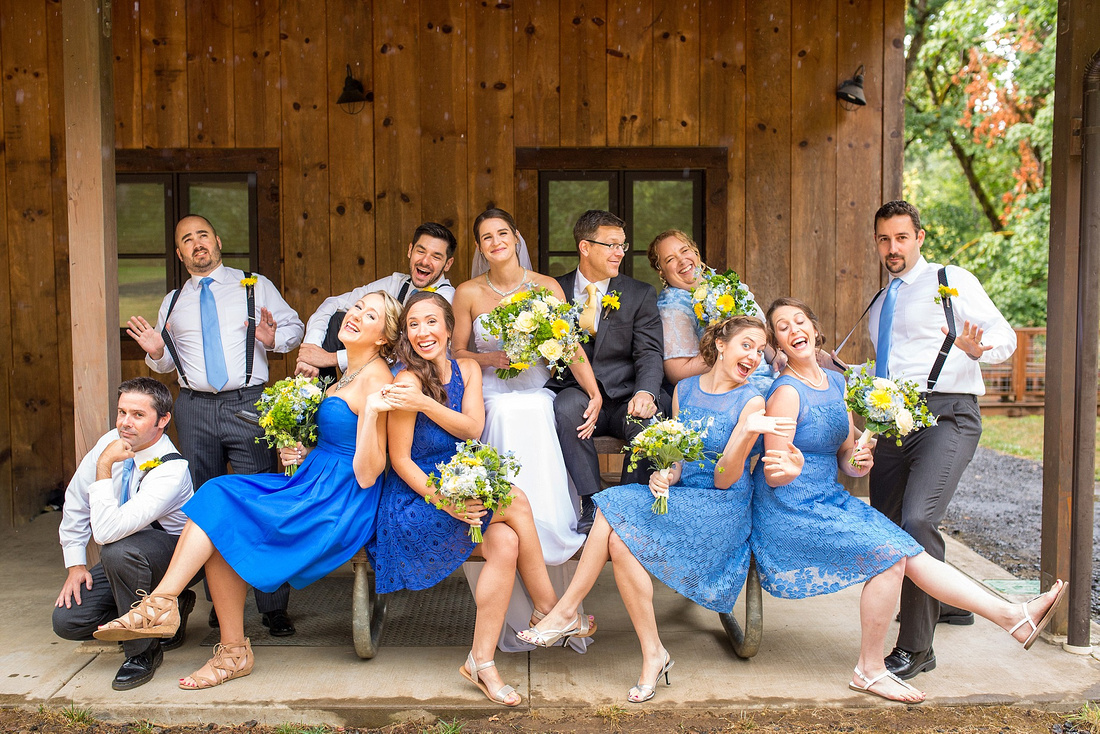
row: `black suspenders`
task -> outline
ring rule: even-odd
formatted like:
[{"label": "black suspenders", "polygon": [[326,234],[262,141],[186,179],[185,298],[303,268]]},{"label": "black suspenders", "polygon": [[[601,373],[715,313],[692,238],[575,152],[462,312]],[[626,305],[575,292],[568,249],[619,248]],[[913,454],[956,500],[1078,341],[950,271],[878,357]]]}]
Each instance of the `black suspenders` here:
[{"label": "black suspenders", "polygon": [[[256,325],[255,304],[255,285],[250,283],[245,286],[247,303],[248,323],[246,334],[246,375],[243,387],[248,387],[253,373]],[[161,333],[164,342],[174,362],[183,386],[191,389],[186,377],[182,361],[180,360],[174,343],[167,327],[169,319],[182,291],[182,287],[173,292],[169,307],[166,313]],[[245,272],[245,279],[252,278],[252,272]]]},{"label": "black suspenders", "polygon": [[[950,297],[946,295],[940,298],[947,324],[948,333],[941,347],[928,378],[926,391],[930,393],[937,382],[950,350],[956,338],[955,321]],[[937,278],[940,285],[946,289],[948,284],[945,266],[938,269]]]}]

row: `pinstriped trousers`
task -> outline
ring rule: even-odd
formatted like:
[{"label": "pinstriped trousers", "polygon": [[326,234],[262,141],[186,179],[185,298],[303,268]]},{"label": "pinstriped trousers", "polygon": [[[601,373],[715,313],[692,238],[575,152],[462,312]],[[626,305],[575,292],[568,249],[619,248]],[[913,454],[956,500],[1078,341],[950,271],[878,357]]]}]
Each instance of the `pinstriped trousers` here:
[{"label": "pinstriped trousers", "polygon": [[[258,426],[236,417],[235,413],[242,410],[255,411],[255,403],[263,392],[263,385],[214,395],[181,390],[174,407],[180,451],[188,461],[196,492],[209,479],[227,474],[227,464],[231,465],[235,474],[250,474],[277,471],[275,452],[255,440],[264,433]],[[261,614],[287,608],[290,590],[289,584],[285,584],[272,593],[255,590],[256,605]]]}]

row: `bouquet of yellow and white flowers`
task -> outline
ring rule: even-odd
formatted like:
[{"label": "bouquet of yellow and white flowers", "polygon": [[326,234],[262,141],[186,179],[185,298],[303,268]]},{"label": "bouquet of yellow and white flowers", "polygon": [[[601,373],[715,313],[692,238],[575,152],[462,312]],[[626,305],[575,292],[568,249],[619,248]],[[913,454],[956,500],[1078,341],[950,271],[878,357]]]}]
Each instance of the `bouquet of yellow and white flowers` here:
[{"label": "bouquet of yellow and white flowers", "polygon": [[895,381],[873,375],[874,360],[866,364],[852,367],[845,372],[847,383],[845,399],[848,408],[865,419],[865,429],[857,441],[857,451],[867,444],[874,434],[881,434],[895,439],[898,446],[902,443],[901,439],[914,430],[936,424],[936,417],[929,413],[927,405],[920,396],[917,384],[911,381]]},{"label": "bouquet of yellow and white flowers", "polygon": [[[641,459],[648,459],[667,478],[669,470],[677,461],[695,461],[704,459],[706,455],[703,439],[710,426],[710,421],[705,427],[700,419],[686,423],[676,419],[655,420],[640,432],[624,450],[629,450],[628,470],[633,471]],[[666,514],[668,510],[668,497],[663,495],[655,498],[651,508],[653,514]],[[720,453],[715,458],[720,458]]]},{"label": "bouquet of yellow and white flowers", "polygon": [[[258,424],[264,429],[265,435],[256,439],[257,443],[266,442],[268,446],[276,448],[293,447],[299,442],[306,446],[315,446],[317,441],[316,411],[324,397],[324,383],[315,378],[310,378],[301,375],[283,379],[266,388],[255,405],[259,415]],[[286,475],[290,476],[296,471],[297,465],[288,465],[284,470]]]},{"label": "bouquet of yellow and white flowers", "polygon": [[[425,500],[440,508],[448,506],[457,511],[465,510],[466,499],[477,499],[489,510],[502,510],[511,504],[512,499],[510,478],[520,472],[520,465],[510,451],[502,455],[493,447],[472,439],[462,443],[456,443],[456,453],[449,462],[437,464],[439,477],[434,472],[428,475],[427,486],[436,490],[435,494],[426,496]],[[480,525],[470,525],[469,535],[473,543],[482,543],[483,537]]]},{"label": "bouquet of yellow and white flowers", "polygon": [[706,325],[731,316],[741,314],[754,315],[756,311],[753,300],[748,290],[741,282],[738,276],[732,269],[720,274],[709,268],[702,272],[702,282],[691,290],[695,315],[701,324]]},{"label": "bouquet of yellow and white flowers", "polygon": [[551,368],[560,370],[573,363],[577,347],[589,338],[587,334],[576,327],[580,308],[556,298],[547,288],[537,287],[519,292],[505,298],[486,317],[486,325],[492,335],[502,337],[502,347],[510,362],[509,367],[496,370],[497,376],[503,379],[515,377],[540,358],[545,359]]}]

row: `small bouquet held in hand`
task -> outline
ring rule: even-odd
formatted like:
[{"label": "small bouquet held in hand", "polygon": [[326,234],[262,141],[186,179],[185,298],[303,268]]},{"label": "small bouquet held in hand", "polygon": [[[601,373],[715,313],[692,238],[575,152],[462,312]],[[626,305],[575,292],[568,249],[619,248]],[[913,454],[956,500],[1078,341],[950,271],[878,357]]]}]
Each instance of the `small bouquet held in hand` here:
[{"label": "small bouquet held in hand", "polygon": [[[448,506],[457,511],[464,511],[468,499],[478,500],[489,510],[501,510],[509,506],[512,500],[510,477],[519,473],[520,465],[511,452],[501,454],[491,446],[472,439],[462,443],[456,443],[456,453],[448,462],[437,464],[439,477],[434,472],[428,475],[427,486],[436,490],[434,495],[425,496],[425,500],[440,509]],[[483,537],[480,525],[470,525],[469,535],[473,543],[482,543]]]},{"label": "small bouquet held in hand", "polygon": [[576,328],[581,308],[556,298],[547,288],[538,287],[518,292],[503,299],[485,318],[489,333],[502,338],[502,348],[509,360],[509,367],[496,370],[497,376],[503,379],[515,377],[540,358],[544,358],[552,369],[560,370],[571,364],[578,345],[588,340],[588,334]]},{"label": "small bouquet held in hand", "polygon": [[753,315],[756,311],[748,290],[741,282],[738,275],[732,270],[728,270],[723,273],[718,273],[712,269],[705,269],[701,275],[703,281],[691,290],[695,315],[701,324],[706,325],[731,316],[742,314]]},{"label": "small bouquet held in hand", "polygon": [[876,433],[895,439],[900,447],[902,438],[918,428],[935,425],[936,417],[929,413],[927,405],[919,395],[917,383],[910,381],[896,381],[874,376],[873,371],[874,362],[850,368],[844,373],[847,379],[845,401],[848,408],[865,419],[865,429],[857,441],[856,451],[862,449]]},{"label": "small bouquet held in hand", "polygon": [[[264,429],[265,435],[256,439],[257,443],[266,442],[269,447],[276,448],[294,447],[299,441],[305,446],[315,446],[317,441],[316,411],[324,397],[324,383],[317,379],[300,375],[283,379],[266,388],[254,406],[259,414],[258,424]],[[284,471],[287,477],[293,475],[297,465],[288,465]]]},{"label": "small bouquet held in hand", "polygon": [[[648,459],[667,478],[669,471],[677,461],[695,461],[704,459],[707,454],[703,440],[709,425],[703,427],[703,421],[697,420],[686,423],[676,419],[666,419],[653,422],[640,432],[624,450],[629,450],[628,470],[633,471],[641,459]],[[653,514],[668,514],[668,496],[662,495],[655,498],[651,508]],[[720,454],[713,458],[720,459]]]}]

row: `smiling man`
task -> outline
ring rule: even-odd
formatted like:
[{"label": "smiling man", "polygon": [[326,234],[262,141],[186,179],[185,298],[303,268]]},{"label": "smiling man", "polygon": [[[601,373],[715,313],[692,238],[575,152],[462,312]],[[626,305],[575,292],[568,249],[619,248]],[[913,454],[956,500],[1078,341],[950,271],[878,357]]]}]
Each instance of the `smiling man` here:
[{"label": "smiling man", "polygon": [[418,226],[408,247],[409,273],[397,272],[341,295],[327,298],[308,320],[302,346],[299,350],[296,373],[316,377],[321,369],[339,367],[342,373],[347,367],[347,356],[335,336],[340,321],[332,317],[346,311],[358,300],[370,292],[384,291],[404,305],[413,294],[422,290],[438,291],[449,303],[453,301],[455,289],[446,276],[452,265],[457,242],[453,233],[444,225],[433,222],[427,222]]},{"label": "smiling man", "polygon": [[[154,589],[167,569],[181,531],[188,520],[180,509],[193,493],[188,465],[164,432],[171,418],[172,398],[166,386],[150,377],[137,377],[119,385],[116,429],[105,434],[82,460],[67,489],[59,534],[68,574],[56,602],[53,617],[53,629],[62,639],[89,640],[97,627],[127,612],[139,598],[139,589]],[[177,634],[168,640],[135,640],[122,644],[126,657],[111,686],[117,690],[128,690],[151,680],[163,657],[163,651],[181,646],[186,628],[186,620],[195,603],[195,593],[187,589],[179,598],[181,623]],[[85,549],[92,540],[102,545],[101,562],[88,569]]]},{"label": "smiling man", "polygon": [[[626,240],[623,220],[608,211],[590,210],[579,218],[573,229],[580,259],[578,269],[557,278],[565,294],[583,307],[578,325],[592,335],[584,347],[604,399],[593,436],[611,435],[629,442],[643,427],[630,419],[649,419],[662,409],[668,410],[671,402],[661,389],[663,377],[662,325],[656,304],[656,293],[652,286],[619,273],[619,267],[630,247]],[[563,380],[551,379],[546,386],[557,393],[554,406],[557,432],[568,470],[583,504],[577,530],[586,533],[591,529],[596,508],[591,496],[600,490],[599,460],[592,438],[581,439],[577,434],[590,400],[568,371]],[[621,483],[647,483],[651,467],[644,462],[631,473],[624,464]]]},{"label": "smiling man", "polygon": [[[906,436],[899,447],[892,441],[878,441],[870,482],[870,503],[909,533],[934,557],[943,561],[946,549],[938,528],[963,473],[973,457],[982,431],[977,397],[985,393],[979,362],[1000,363],[1016,350],[1016,335],[974,276],[961,267],[929,264],[920,252],[925,239],[918,210],[906,201],[892,201],[879,208],[874,221],[875,244],[880,261],[889,275],[889,283],[870,308],[869,331],[876,350],[876,376],[916,381],[938,423]],[[906,579],[902,588],[900,630],[896,646],[885,662],[890,671],[905,681],[936,666],[932,643],[936,621],[971,625],[973,614],[941,605]]]}]

